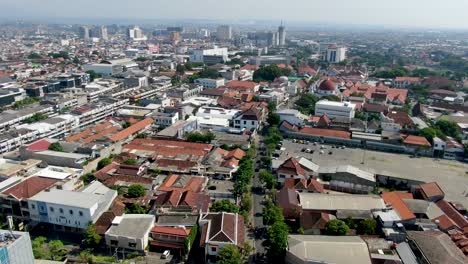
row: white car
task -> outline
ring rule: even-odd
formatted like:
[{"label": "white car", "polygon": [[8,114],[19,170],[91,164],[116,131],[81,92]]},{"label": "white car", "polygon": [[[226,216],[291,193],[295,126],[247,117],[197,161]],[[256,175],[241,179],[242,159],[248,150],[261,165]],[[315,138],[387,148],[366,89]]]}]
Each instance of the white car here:
[{"label": "white car", "polygon": [[163,259],[167,259],[170,255],[170,250],[166,250],[162,253],[161,258]]}]

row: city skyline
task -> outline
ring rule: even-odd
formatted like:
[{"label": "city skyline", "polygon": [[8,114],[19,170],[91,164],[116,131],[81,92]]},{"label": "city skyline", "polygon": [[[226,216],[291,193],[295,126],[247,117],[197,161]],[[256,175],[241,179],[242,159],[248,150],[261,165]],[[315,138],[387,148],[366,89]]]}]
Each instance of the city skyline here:
[{"label": "city skyline", "polygon": [[194,4],[188,0],[177,0],[170,2],[139,0],[130,5],[126,2],[121,0],[112,1],[112,5],[107,1],[96,2],[88,0],[77,2],[63,1],[59,3],[49,0],[39,2],[30,0],[20,0],[10,3],[4,3],[0,12],[0,16],[6,19],[41,20],[54,21],[58,23],[68,20],[102,20],[109,19],[134,21],[153,20],[204,20],[229,22],[234,24],[240,22],[248,24],[266,20],[277,21],[283,21],[293,25],[318,23],[342,25],[365,25],[412,28],[441,28],[468,29],[468,19],[463,11],[468,9],[468,2],[461,0],[448,0],[443,6],[439,1],[431,0],[427,1],[417,0],[408,2],[401,0],[384,3],[367,0],[357,0],[344,2],[339,0],[332,0],[325,3],[314,1],[297,0],[284,5],[276,0],[266,2],[262,1],[251,2],[244,0],[220,5],[218,1],[206,0]]}]

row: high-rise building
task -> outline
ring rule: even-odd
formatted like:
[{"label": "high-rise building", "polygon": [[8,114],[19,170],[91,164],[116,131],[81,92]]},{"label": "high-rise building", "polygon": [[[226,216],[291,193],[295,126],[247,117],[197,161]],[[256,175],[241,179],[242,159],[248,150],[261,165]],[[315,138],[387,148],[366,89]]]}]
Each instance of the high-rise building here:
[{"label": "high-rise building", "polygon": [[100,35],[102,40],[108,40],[108,36],[107,27],[103,26],[101,26],[100,29]]},{"label": "high-rise building", "polygon": [[0,264],[35,264],[32,248],[31,241],[29,233],[25,232],[10,231],[4,230],[0,230]]},{"label": "high-rise building", "polygon": [[89,27],[85,26],[81,26],[79,29],[79,37],[83,39],[88,40],[90,37],[90,31]]},{"label": "high-rise building", "polygon": [[229,25],[219,25],[217,29],[217,39],[220,40],[231,40],[232,38],[232,27]]},{"label": "high-rise building", "polygon": [[127,32],[127,37],[130,39],[134,40],[143,39],[144,37],[142,30],[137,26],[132,27],[134,28],[129,28]]},{"label": "high-rise building", "polygon": [[181,32],[173,31],[169,33],[169,39],[173,44],[177,44],[180,40],[181,36],[180,37],[180,33]]},{"label": "high-rise building", "polygon": [[284,28],[282,21],[281,24],[278,29],[278,38],[279,38],[278,42],[279,46],[285,46],[286,42],[286,33],[285,26]]}]

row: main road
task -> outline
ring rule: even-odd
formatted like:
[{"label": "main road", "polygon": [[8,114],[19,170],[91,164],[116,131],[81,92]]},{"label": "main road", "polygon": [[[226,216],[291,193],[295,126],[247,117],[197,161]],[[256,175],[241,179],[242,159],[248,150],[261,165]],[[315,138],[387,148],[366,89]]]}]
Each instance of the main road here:
[{"label": "main road", "polygon": [[263,140],[262,136],[258,135],[256,138],[255,144],[257,148],[257,153],[255,163],[255,170],[254,177],[252,183],[253,189],[252,193],[253,207],[253,218],[252,222],[253,226],[255,242],[254,246],[255,248],[255,256],[253,260],[254,263],[261,263],[261,259],[258,258],[264,255],[266,249],[263,247],[265,227],[263,224],[263,220],[262,216],[263,206],[262,202],[264,198],[264,195],[262,183],[260,181],[258,172],[261,166],[261,161],[260,159],[262,151],[261,152],[261,147]]}]

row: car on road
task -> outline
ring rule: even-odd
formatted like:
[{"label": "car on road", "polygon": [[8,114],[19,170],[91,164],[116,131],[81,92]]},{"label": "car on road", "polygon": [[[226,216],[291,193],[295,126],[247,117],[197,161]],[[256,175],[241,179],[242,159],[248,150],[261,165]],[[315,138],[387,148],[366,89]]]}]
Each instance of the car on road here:
[{"label": "car on road", "polygon": [[331,151],[330,150],[328,154],[331,155],[334,153]]},{"label": "car on road", "polygon": [[301,151],[302,152],[306,152],[307,149],[306,148],[302,148]]}]

